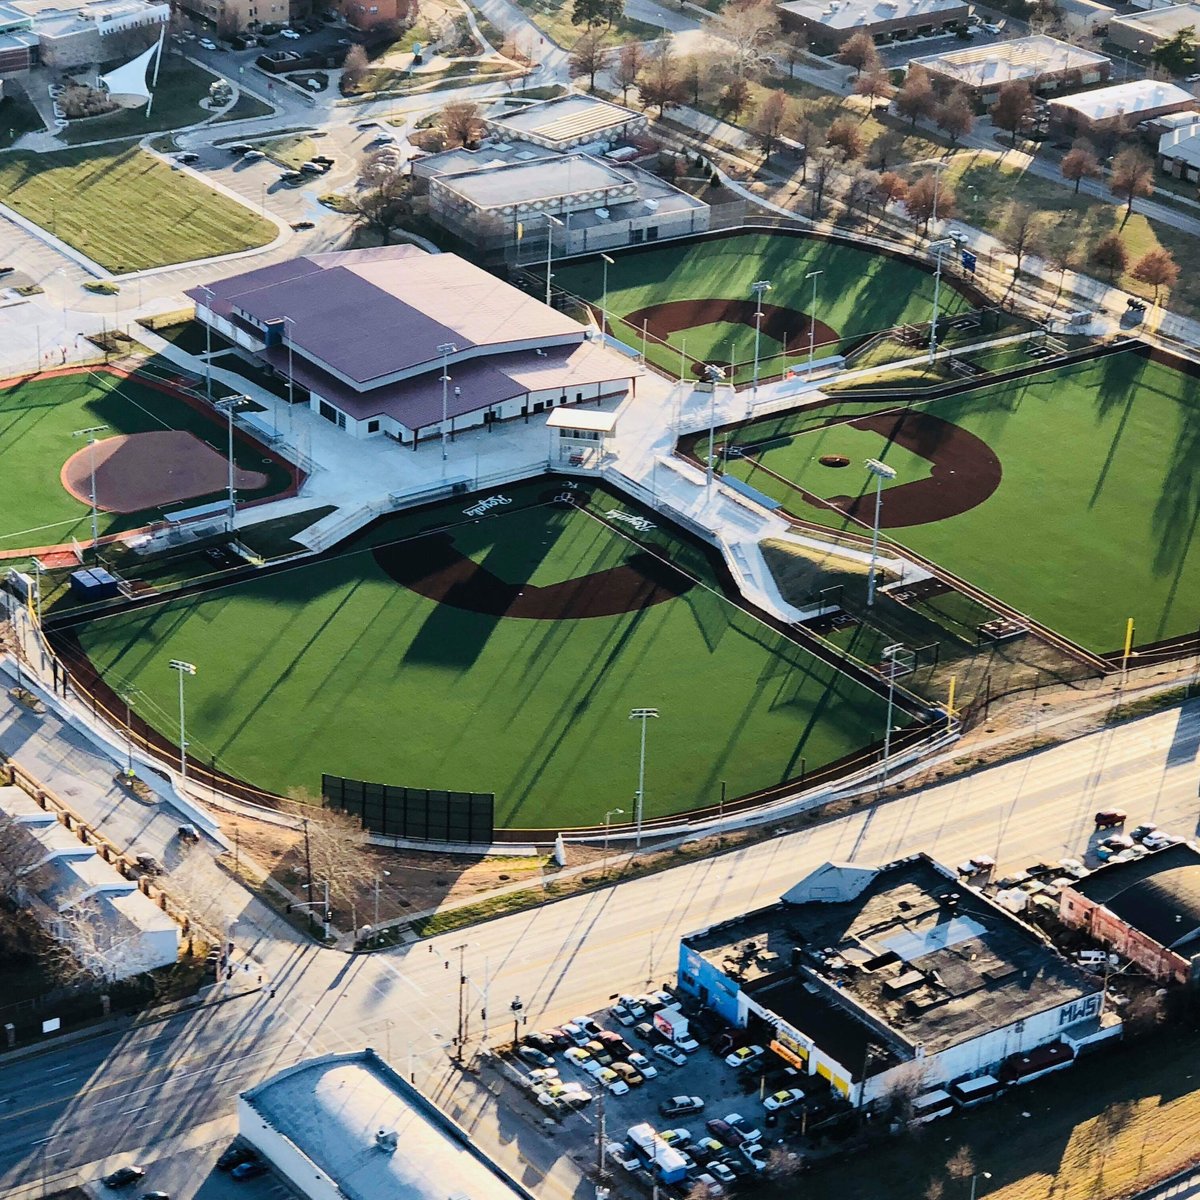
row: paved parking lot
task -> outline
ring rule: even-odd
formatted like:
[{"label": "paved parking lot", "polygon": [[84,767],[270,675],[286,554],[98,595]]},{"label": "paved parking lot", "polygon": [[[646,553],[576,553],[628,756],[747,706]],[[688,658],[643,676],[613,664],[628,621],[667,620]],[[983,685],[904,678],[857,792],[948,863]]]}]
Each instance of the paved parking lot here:
[{"label": "paved parking lot", "polygon": [[[800,1153],[799,1109],[770,1115],[764,1107],[762,1097],[788,1087],[801,1086],[812,1096],[812,1084],[823,1087],[822,1081],[802,1078],[769,1052],[759,1069],[731,1068],[712,1046],[702,1044],[682,1065],[674,1065],[652,1052],[666,1040],[656,1034],[650,1040],[619,1024],[606,1009],[592,1016],[602,1029],[619,1033],[633,1050],[646,1055],[657,1073],[623,1095],[603,1094],[604,1142],[608,1146],[627,1145],[620,1158],[637,1158],[627,1141],[629,1128],[648,1122],[659,1133],[678,1128],[687,1131],[683,1141],[691,1158],[702,1159],[707,1155],[694,1153],[695,1143],[709,1136],[705,1121],[738,1113],[762,1134],[762,1150]],[[502,1089],[497,1099],[514,1107],[525,1119],[555,1130],[555,1138],[567,1143],[571,1156],[582,1163],[596,1161],[602,1089],[584,1070],[571,1063],[562,1048],[552,1055],[562,1083],[582,1085],[594,1098],[585,1108],[540,1104],[529,1081],[535,1064],[510,1058],[503,1072],[510,1085]],[[633,1195],[653,1186],[649,1171],[623,1168],[612,1150],[606,1152],[606,1165],[612,1177],[611,1185]],[[677,1096],[699,1097],[703,1102],[702,1112],[669,1118],[662,1115],[659,1106]],[[721,1157],[745,1180],[756,1173],[740,1154],[730,1148]],[[697,1160],[681,1193],[705,1170]]]}]

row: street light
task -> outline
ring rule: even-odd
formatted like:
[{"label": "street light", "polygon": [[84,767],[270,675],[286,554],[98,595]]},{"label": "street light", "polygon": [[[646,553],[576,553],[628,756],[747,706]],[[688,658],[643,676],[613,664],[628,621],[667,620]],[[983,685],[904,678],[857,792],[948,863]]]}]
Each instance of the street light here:
[{"label": "street light", "polygon": [[605,818],[605,829],[602,860],[602,877],[606,876],[607,868],[607,857],[609,845],[609,840],[610,820],[613,815],[624,815],[624,811],[621,807],[606,811]]},{"label": "street light", "polygon": [[646,728],[648,719],[655,719],[659,717],[659,711],[654,708],[636,708],[631,711],[629,720],[641,720],[641,732],[638,788],[636,794],[636,836],[635,847],[640,850],[642,835],[646,741]]},{"label": "street light", "polygon": [[513,1042],[514,1048],[518,1042],[519,1025],[524,1005],[519,995],[516,995],[510,1003],[510,1012],[512,1013],[514,1023]]},{"label": "street light", "polygon": [[603,278],[602,289],[602,335],[606,336],[608,332],[607,312],[608,308],[607,300],[608,294],[608,267],[615,264],[615,260],[606,254],[601,254]]},{"label": "street light", "polygon": [[942,268],[942,252],[946,246],[954,244],[951,238],[944,238],[938,240],[930,247],[936,251],[935,286],[930,336],[929,357],[930,364],[934,362],[937,346],[937,331],[940,297],[940,280]]},{"label": "street light", "polygon": [[873,606],[875,597],[876,577],[881,510],[881,498],[883,482],[893,480],[897,474],[895,469],[876,459],[867,459],[864,466],[876,480],[876,499],[868,579],[867,607]]},{"label": "street light", "polygon": [[228,495],[229,503],[228,526],[230,533],[234,531],[236,515],[236,499],[233,424],[233,413],[251,403],[247,396],[233,395],[215,402],[214,407],[227,414],[228,430]]},{"label": "street light", "polygon": [[98,512],[95,476],[95,466],[94,449],[97,434],[105,431],[109,428],[106,424],[73,431],[72,437],[84,437],[88,438],[89,456],[91,519],[92,537],[92,547],[94,552],[98,542]]},{"label": "street light", "polygon": [[374,900],[374,925],[377,929],[379,925],[380,884],[382,877],[390,877],[390,872],[385,870],[375,875]]},{"label": "street light", "polygon": [[823,270],[816,270],[806,274],[804,278],[812,280],[812,307],[810,313],[810,327],[807,377],[811,379],[814,365],[815,339],[817,277],[823,274]]},{"label": "street light", "polygon": [[771,283],[766,280],[758,280],[751,285],[751,290],[756,302],[755,319],[754,359],[751,401],[751,411],[756,403],[758,390],[762,307],[762,295],[771,289]]},{"label": "street light", "polygon": [[443,466],[443,475],[446,469],[445,465],[448,454],[447,443],[448,409],[448,386],[450,379],[448,372],[448,359],[450,354],[457,353],[458,347],[453,343],[444,343],[437,346],[437,351],[442,357],[442,413],[441,442]]},{"label": "street light", "polygon": [[169,668],[178,672],[179,680],[180,749],[180,769],[183,780],[187,781],[187,759],[186,754],[187,748],[185,718],[184,687],[184,676],[196,676],[197,670],[195,665],[186,661],[173,659],[169,661]]},{"label": "street light", "polygon": [[211,321],[213,316],[212,303],[213,292],[209,286],[201,284],[200,289],[206,296],[205,345],[205,396],[211,403],[212,395],[211,355],[212,351],[211,340]]},{"label": "street light", "polygon": [[548,213],[543,212],[541,215],[547,220],[547,246],[546,269],[545,302],[547,306],[551,306],[552,257],[553,237],[552,224],[556,224],[562,227],[564,223],[560,220]]},{"label": "street light", "polygon": [[970,1200],[976,1200],[977,1179],[981,1178],[989,1181],[992,1177],[991,1172],[983,1171],[972,1174],[972,1180],[970,1196]]}]

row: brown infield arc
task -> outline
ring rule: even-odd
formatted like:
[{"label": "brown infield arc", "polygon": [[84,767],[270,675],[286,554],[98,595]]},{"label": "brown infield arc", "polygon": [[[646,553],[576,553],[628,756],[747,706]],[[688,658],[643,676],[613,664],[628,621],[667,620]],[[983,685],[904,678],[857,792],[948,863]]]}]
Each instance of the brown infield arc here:
[{"label": "brown infield arc", "polygon": [[449,533],[429,535],[418,542],[378,547],[372,551],[377,565],[395,582],[435,602],[490,616],[539,620],[575,620],[592,617],[607,617],[639,611],[685,594],[694,584],[688,576],[652,554],[637,552],[624,564],[548,586],[508,583],[464,555],[454,545]]},{"label": "brown infield arc", "polygon": [[[1002,463],[984,440],[958,425],[927,413],[890,411],[870,414],[844,422],[856,429],[875,432],[887,440],[929,461],[932,465],[930,477],[886,489],[880,515],[881,528],[898,528],[932,523],[963,514],[986,501],[995,492],[1002,479]],[[822,500],[804,492],[807,501],[818,507],[834,507],[866,526],[874,523],[874,488],[869,488],[857,497],[839,495]],[[826,426],[843,422],[829,421]]]}]

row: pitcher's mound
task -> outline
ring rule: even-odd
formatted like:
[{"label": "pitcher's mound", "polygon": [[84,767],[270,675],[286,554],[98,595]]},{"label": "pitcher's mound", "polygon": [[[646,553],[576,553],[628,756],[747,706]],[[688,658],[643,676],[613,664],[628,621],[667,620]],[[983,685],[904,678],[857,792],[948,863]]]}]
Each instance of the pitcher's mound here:
[{"label": "pitcher's mound", "polygon": [[[90,504],[93,452],[97,507],[109,512],[133,513],[220,492],[228,488],[228,459],[190,432],[166,430],[104,438],[91,447],[85,446],[66,460],[60,475],[62,486],[79,501]],[[236,469],[235,487],[254,490],[269,482],[264,473]]]}]

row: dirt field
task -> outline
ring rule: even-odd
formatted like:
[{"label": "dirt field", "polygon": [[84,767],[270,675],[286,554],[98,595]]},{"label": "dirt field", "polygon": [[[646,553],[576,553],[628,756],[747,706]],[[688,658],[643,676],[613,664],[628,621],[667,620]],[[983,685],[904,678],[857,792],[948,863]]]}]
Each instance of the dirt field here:
[{"label": "dirt field", "polygon": [[[228,485],[228,460],[189,431],[163,430],[108,437],[73,454],[61,469],[61,485],[80,502],[90,503],[93,456],[97,507],[106,512],[132,513],[218,492]],[[240,469],[235,470],[235,486],[242,489],[259,489],[269,481],[264,473]]]}]

